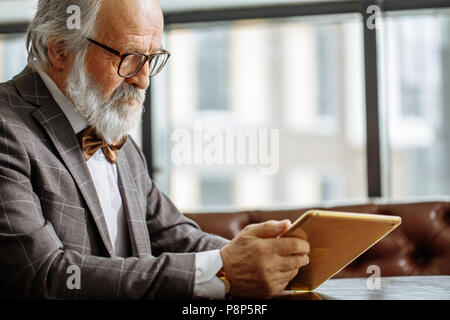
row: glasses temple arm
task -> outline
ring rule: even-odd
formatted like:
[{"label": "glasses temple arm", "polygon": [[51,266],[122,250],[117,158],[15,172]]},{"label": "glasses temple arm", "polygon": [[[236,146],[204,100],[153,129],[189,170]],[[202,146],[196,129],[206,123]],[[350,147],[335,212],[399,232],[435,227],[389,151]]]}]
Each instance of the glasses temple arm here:
[{"label": "glasses temple arm", "polygon": [[111,48],[96,41],[90,38],[87,38],[87,40],[96,45],[120,57],[123,54]]}]

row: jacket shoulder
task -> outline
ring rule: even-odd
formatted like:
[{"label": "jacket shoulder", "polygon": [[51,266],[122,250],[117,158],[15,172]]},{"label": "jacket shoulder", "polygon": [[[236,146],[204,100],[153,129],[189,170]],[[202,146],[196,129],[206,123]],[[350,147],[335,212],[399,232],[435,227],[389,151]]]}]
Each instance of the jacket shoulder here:
[{"label": "jacket shoulder", "polygon": [[0,83],[0,120],[13,121],[19,121],[18,113],[16,112],[21,109],[28,112],[35,110],[35,106],[31,105],[22,98],[18,92],[12,80],[8,81],[9,82]]}]

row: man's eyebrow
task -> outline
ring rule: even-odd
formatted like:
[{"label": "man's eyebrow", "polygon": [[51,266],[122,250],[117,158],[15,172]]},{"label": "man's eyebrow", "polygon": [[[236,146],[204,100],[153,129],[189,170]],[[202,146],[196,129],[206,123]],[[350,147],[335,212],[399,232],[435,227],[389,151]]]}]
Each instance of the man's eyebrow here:
[{"label": "man's eyebrow", "polygon": [[120,47],[123,53],[124,52],[133,52],[137,53],[145,51],[146,50],[142,50],[143,48],[138,46],[134,44],[128,43],[124,43],[126,44],[121,44]]},{"label": "man's eyebrow", "polygon": [[[120,46],[122,49],[121,53],[140,53],[145,54],[146,50],[141,47],[134,44],[128,43]],[[157,48],[151,50],[150,54],[154,52],[162,50],[164,48],[161,46]]]}]

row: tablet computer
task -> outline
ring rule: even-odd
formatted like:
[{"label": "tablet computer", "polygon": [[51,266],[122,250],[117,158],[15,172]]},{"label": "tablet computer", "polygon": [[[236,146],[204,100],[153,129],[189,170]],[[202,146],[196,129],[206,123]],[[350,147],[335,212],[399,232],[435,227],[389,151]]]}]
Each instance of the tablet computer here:
[{"label": "tablet computer", "polygon": [[401,218],[397,216],[338,212],[321,210],[310,210],[298,218],[293,224],[281,237],[286,237],[290,236],[304,238],[305,234],[310,245],[309,264],[299,270],[298,274],[287,286],[286,290],[299,291],[311,291],[329,279],[401,224]]}]

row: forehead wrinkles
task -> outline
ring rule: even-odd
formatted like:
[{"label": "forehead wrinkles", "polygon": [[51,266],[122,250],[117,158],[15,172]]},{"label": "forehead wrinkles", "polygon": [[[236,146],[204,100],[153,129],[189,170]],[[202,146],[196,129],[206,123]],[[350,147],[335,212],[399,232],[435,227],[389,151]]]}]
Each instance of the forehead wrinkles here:
[{"label": "forehead wrinkles", "polygon": [[99,28],[105,31],[109,30],[117,34],[121,32],[132,33],[138,35],[146,35],[156,33],[162,34],[164,25],[162,12],[157,1],[145,0],[108,0],[103,2],[102,6],[99,12],[97,23]]},{"label": "forehead wrinkles", "polygon": [[157,40],[153,41],[149,44],[145,43],[138,43],[133,41],[125,42],[118,43],[117,47],[120,48],[121,53],[137,53],[144,54],[148,55],[153,53],[160,49],[162,49],[161,41],[155,41]]},{"label": "forehead wrinkles", "polygon": [[136,26],[130,25],[122,26],[115,24],[104,25],[104,27],[98,28],[99,33],[104,33],[111,34],[115,37],[131,36],[134,37],[153,37],[157,38],[162,37],[163,33],[163,29],[164,28],[155,23],[150,22]]},{"label": "forehead wrinkles", "polygon": [[101,30],[100,29],[97,35],[97,41],[101,41],[119,51],[124,52],[132,52],[149,54],[153,51],[161,48],[163,33],[162,29],[152,26],[151,26],[144,30],[134,30],[127,28],[127,30],[120,30],[116,28]]},{"label": "forehead wrinkles", "polygon": [[102,4],[98,17],[97,24],[97,38],[119,51],[126,52],[136,52],[150,54],[153,50],[158,49],[161,45],[163,33],[164,21],[162,12],[157,1],[153,0],[105,0]]}]

